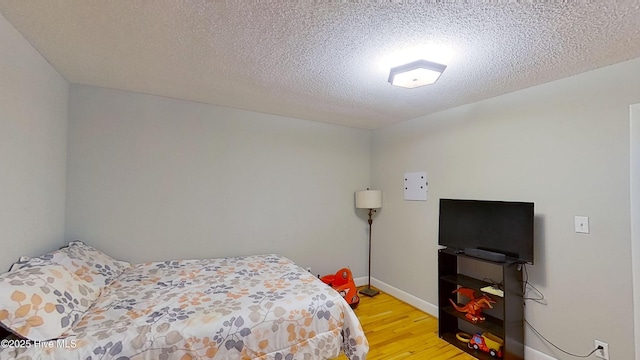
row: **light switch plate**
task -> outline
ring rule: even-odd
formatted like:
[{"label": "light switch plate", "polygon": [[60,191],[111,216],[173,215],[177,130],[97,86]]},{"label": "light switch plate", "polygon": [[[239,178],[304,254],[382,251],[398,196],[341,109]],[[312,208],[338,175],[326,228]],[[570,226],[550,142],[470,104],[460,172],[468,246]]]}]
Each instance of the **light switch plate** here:
[{"label": "light switch plate", "polygon": [[427,188],[428,184],[426,176],[426,172],[416,172],[412,173],[404,173],[404,200],[427,201]]},{"label": "light switch plate", "polygon": [[578,233],[584,233],[588,234],[589,232],[589,218],[586,216],[575,216],[575,232]]}]

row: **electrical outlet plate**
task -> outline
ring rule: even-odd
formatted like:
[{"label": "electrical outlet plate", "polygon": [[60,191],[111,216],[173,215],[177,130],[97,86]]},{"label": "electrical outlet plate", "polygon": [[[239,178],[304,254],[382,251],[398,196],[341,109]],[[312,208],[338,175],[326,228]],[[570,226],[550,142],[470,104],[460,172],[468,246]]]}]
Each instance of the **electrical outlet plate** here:
[{"label": "electrical outlet plate", "polygon": [[608,344],[604,342],[598,340],[594,340],[594,344],[597,349],[598,345],[603,347],[604,348],[600,350],[596,350],[595,355],[597,357],[605,360],[609,360],[609,353]]},{"label": "electrical outlet plate", "polygon": [[583,233],[588,234],[589,232],[589,217],[585,216],[575,216],[574,220],[575,222],[575,232],[578,233]]}]

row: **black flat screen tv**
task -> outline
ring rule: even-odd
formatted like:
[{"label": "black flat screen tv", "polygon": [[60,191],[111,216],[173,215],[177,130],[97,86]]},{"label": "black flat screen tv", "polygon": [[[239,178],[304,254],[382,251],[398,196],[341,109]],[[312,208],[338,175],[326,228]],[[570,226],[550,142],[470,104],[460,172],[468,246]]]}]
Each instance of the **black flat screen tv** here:
[{"label": "black flat screen tv", "polygon": [[517,202],[452,199],[440,199],[439,210],[439,227],[438,244],[456,250],[462,250],[470,248],[484,250],[503,254],[515,261],[532,264],[534,260],[534,204],[529,202]]}]

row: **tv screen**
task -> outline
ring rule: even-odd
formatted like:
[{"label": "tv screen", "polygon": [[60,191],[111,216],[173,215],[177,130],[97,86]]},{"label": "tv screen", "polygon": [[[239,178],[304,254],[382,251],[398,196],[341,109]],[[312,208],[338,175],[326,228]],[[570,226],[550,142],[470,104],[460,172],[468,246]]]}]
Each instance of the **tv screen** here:
[{"label": "tv screen", "polygon": [[485,250],[503,254],[520,262],[533,264],[534,259],[533,248],[534,204],[527,202],[516,202],[451,199],[440,199],[439,216],[439,244],[457,250],[463,250],[469,248]]}]

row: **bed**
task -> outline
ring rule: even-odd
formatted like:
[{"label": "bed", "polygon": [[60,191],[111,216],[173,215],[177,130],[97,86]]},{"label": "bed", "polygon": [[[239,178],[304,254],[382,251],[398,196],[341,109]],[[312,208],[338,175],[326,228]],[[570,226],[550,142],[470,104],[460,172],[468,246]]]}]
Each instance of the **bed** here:
[{"label": "bed", "polygon": [[338,293],[287,258],[274,254],[195,260],[182,260],[133,264],[117,261],[81,242],[72,242],[65,248],[37,258],[21,258],[8,273],[0,275],[0,323],[13,334],[0,346],[0,360],[11,359],[31,360],[40,359],[180,359],[333,359],[343,352],[352,360],[364,360],[368,351],[368,343],[355,313]]}]

